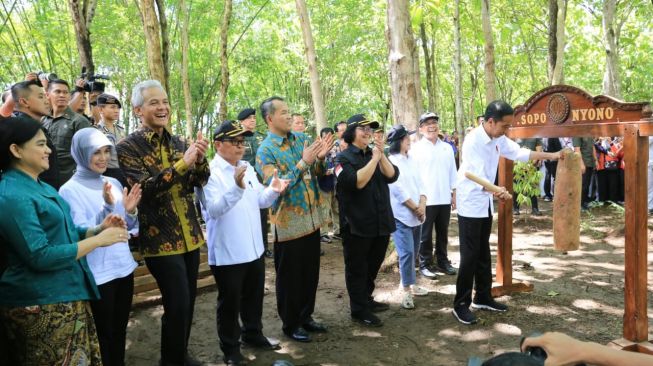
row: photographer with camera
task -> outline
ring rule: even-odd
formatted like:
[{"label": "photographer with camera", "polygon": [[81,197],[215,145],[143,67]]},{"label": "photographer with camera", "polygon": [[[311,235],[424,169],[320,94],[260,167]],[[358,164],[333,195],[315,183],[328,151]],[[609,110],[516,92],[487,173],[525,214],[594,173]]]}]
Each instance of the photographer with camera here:
[{"label": "photographer with camera", "polygon": [[52,108],[52,115],[45,118],[43,122],[44,126],[52,139],[56,148],[60,173],[60,183],[62,184],[69,180],[73,175],[76,164],[71,154],[71,144],[73,135],[82,128],[91,127],[90,122],[83,116],[77,113],[73,112],[69,105],[70,99],[70,90],[69,85],[66,81],[59,79],[53,79],[47,83],[47,91],[46,95]]},{"label": "photographer with camera", "polygon": [[[105,92],[105,83],[98,81],[98,79],[109,80],[109,75],[95,74],[92,75],[87,72],[85,67],[83,67],[80,76],[75,83],[75,89],[72,94],[71,100],[69,104],[72,110],[85,116],[94,127],[101,119],[99,106],[97,104],[97,100],[98,96]],[[89,108],[90,116],[85,115],[87,105]]]},{"label": "photographer with camera", "polygon": [[548,332],[543,335],[536,337],[532,337],[526,338],[521,346],[523,351],[528,351],[529,348],[536,347],[542,348],[546,354],[545,366],[562,365],[576,365],[581,363],[585,363],[593,365],[608,366],[627,365],[631,366],[648,365],[653,364],[653,356],[642,353],[631,352],[615,349],[608,346],[602,345],[592,342],[584,342],[573,338],[562,333],[554,332]]}]

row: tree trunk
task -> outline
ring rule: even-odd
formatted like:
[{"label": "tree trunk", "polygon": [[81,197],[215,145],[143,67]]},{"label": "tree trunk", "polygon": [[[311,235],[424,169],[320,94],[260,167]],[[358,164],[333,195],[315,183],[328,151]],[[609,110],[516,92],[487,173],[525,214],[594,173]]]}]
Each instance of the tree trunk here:
[{"label": "tree trunk", "polygon": [[549,0],[548,25],[548,67],[547,72],[548,78],[550,83],[552,83],[553,75],[554,70],[557,59],[557,31],[558,9],[558,0]]},{"label": "tree trunk", "polygon": [[564,50],[566,42],[565,39],[565,28],[566,18],[567,0],[549,0],[549,25],[548,34],[549,38],[548,47],[548,70],[549,80],[551,85],[556,85],[564,83]]},{"label": "tree trunk", "polygon": [[464,137],[464,131],[463,99],[462,82],[461,47],[460,20],[460,0],[456,0],[455,3],[454,26],[454,45],[455,49],[454,54],[455,94],[455,115],[456,129],[461,137],[461,144]]},{"label": "tree trunk", "polygon": [[426,77],[426,84],[428,96],[428,111],[435,111],[435,92],[433,84],[433,77],[431,55],[428,46],[428,41],[425,24],[422,22],[420,25],[420,36],[421,40],[422,48],[424,54]]},{"label": "tree trunk", "polygon": [[325,108],[319,75],[316,54],[309,16],[305,0],[295,0],[296,5],[302,31],[305,48],[304,49],[306,57],[310,79],[310,85],[316,124],[316,129],[317,133],[328,125],[326,119]]},{"label": "tree trunk", "polygon": [[416,129],[422,102],[418,99],[421,94],[419,82],[419,76],[414,74],[419,72],[419,68],[415,69],[416,46],[412,31],[409,10],[409,0],[388,0],[387,5],[386,37],[389,50],[389,61],[393,119],[395,123],[403,123],[410,129]]},{"label": "tree trunk", "polygon": [[221,41],[220,48],[221,70],[221,79],[219,97],[219,110],[218,114],[220,123],[227,119],[227,96],[229,85],[229,74],[228,55],[227,51],[228,47],[228,34],[232,10],[232,0],[225,0],[222,25],[221,26],[220,35]]},{"label": "tree trunk", "polygon": [[86,69],[88,75],[93,75],[95,72],[95,68],[92,55],[92,49],[90,37],[90,26],[95,12],[95,8],[97,4],[97,0],[69,0],[69,8],[72,18],[75,30],[77,47],[79,52],[81,65]]},{"label": "tree trunk", "polygon": [[494,52],[493,35],[490,20],[490,0],[481,0],[482,27],[485,40],[485,79],[486,101],[488,103],[497,99],[496,84],[495,65]]},{"label": "tree trunk", "polygon": [[602,25],[603,29],[603,37],[606,56],[606,67],[603,80],[603,93],[617,98],[621,98],[621,80],[619,68],[619,46],[618,29],[615,25],[615,15],[618,0],[604,0]]},{"label": "tree trunk", "polygon": [[181,31],[181,49],[182,57],[181,70],[182,86],[184,95],[185,107],[185,113],[186,121],[185,126],[186,137],[191,138],[193,137],[192,103],[192,98],[190,88],[190,82],[188,73],[189,55],[189,38],[188,31],[190,19],[189,14],[190,10],[186,7],[185,0],[179,0],[180,15],[182,24]]},{"label": "tree trunk", "polygon": [[143,26],[144,30],[146,45],[146,53],[150,78],[160,81],[163,86],[167,85],[167,81],[165,74],[161,48],[160,27],[154,5],[154,0],[139,0]]},{"label": "tree trunk", "polygon": [[170,44],[169,35],[165,10],[164,0],[156,0],[156,4],[158,12],[161,38],[161,54],[163,65],[164,78],[165,80],[164,86],[169,94],[170,90],[169,82],[170,76],[170,60],[169,62],[170,54]]}]

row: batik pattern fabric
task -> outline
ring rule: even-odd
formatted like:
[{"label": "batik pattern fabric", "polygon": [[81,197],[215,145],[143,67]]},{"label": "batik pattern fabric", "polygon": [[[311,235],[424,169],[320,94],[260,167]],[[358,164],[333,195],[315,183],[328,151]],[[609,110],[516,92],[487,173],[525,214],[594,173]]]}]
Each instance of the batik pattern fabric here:
[{"label": "batik pattern fabric", "polygon": [[256,170],[263,178],[263,185],[269,185],[274,173],[277,168],[279,178],[290,180],[290,184],[273,205],[271,211],[270,220],[273,225],[273,233],[276,242],[282,242],[300,238],[318,230],[325,223],[320,211],[321,200],[317,181],[317,177],[323,175],[325,171],[325,161],[317,160],[309,166],[301,159],[305,143],[310,142],[305,134],[292,132],[284,137],[269,132],[265,140],[261,143],[256,156]]},{"label": "batik pattern fabric", "polygon": [[194,201],[194,187],[201,187],[207,183],[210,174],[208,163],[205,159],[191,167],[187,166],[183,159],[184,154],[189,144],[182,138],[172,135],[165,128],[161,135],[146,127],[142,127],[121,141],[116,147],[121,168],[130,185],[141,183],[142,199],[138,207],[139,229],[139,246],[142,255],[146,257],[181,254],[197,249],[205,243],[204,237],[198,220],[199,216]]},{"label": "batik pattern fabric", "polygon": [[8,339],[11,352],[12,363],[18,365],[92,366],[102,366],[99,343],[89,303],[85,301],[68,302],[24,307],[6,308],[0,306],[0,314]]}]

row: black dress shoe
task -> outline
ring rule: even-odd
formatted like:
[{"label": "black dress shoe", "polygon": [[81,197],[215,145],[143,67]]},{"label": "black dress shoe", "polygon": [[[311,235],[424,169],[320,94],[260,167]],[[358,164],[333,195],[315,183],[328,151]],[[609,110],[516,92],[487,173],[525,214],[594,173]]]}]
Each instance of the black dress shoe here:
[{"label": "black dress shoe", "polygon": [[201,366],[205,365],[203,363],[187,354],[184,358],[184,366]]},{"label": "black dress shoe", "polygon": [[389,309],[389,305],[385,303],[374,301],[376,300],[371,300],[370,303],[370,310],[375,313],[386,311]]},{"label": "black dress shoe", "polygon": [[299,327],[292,331],[284,332],[288,337],[296,341],[306,343],[311,342],[311,338],[309,334],[306,330],[301,327]]},{"label": "black dress shoe", "polygon": [[326,333],[328,328],[324,325],[313,320],[303,324],[303,328],[307,331],[309,332],[322,333]]},{"label": "black dress shoe", "polygon": [[273,252],[270,250],[265,250],[264,254],[265,256],[265,257],[269,258],[273,258],[274,256]]},{"label": "black dress shoe", "polygon": [[380,327],[384,324],[383,323],[380,319],[373,314],[371,313],[365,313],[358,315],[353,315],[352,313],[352,320],[362,325],[369,327]]},{"label": "black dress shoe", "polygon": [[253,336],[248,337],[244,336],[241,339],[243,343],[251,347],[266,350],[277,350],[280,348],[279,341],[275,339],[271,339],[260,334],[260,335],[251,337]]},{"label": "black dress shoe", "polygon": [[244,357],[240,352],[237,352],[230,355],[225,355],[223,358],[224,363],[227,365],[246,365],[247,361]]},{"label": "black dress shoe", "polygon": [[451,275],[456,275],[456,269],[448,262],[441,265],[439,264],[435,266],[435,269],[439,272],[446,273],[444,274]]}]

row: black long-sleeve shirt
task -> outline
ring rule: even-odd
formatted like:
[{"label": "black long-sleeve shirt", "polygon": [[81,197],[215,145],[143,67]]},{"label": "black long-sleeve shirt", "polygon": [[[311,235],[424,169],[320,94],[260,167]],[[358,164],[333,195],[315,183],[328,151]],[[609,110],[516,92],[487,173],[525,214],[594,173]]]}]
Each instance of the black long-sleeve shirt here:
[{"label": "black long-sleeve shirt", "polygon": [[385,235],[389,235],[396,230],[393,213],[391,208],[388,184],[395,182],[399,175],[399,169],[395,166],[395,174],[389,178],[383,175],[378,164],[372,177],[362,189],[357,188],[357,171],[363,168],[372,158],[372,151],[368,148],[362,150],[352,144],[345,150],[336,156],[337,191],[340,207],[341,223],[348,226],[352,234],[363,237],[375,237]]}]

